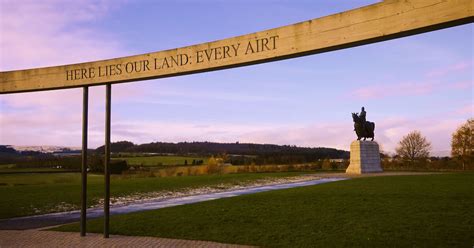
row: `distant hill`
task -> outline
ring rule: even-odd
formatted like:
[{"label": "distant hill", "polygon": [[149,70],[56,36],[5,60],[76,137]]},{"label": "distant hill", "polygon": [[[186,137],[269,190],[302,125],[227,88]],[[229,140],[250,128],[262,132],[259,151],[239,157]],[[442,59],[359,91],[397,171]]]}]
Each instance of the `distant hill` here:
[{"label": "distant hill", "polygon": [[31,152],[51,153],[77,152],[80,152],[81,148],[79,147],[75,147],[55,146],[8,146],[20,152],[26,152],[24,151]]},{"label": "distant hill", "polygon": [[18,153],[17,150],[16,150],[10,146],[2,145],[0,145],[0,153],[11,154],[16,154]]},{"label": "distant hill", "polygon": [[451,155],[451,150],[436,150],[438,151],[433,151],[431,152],[431,156],[440,157],[450,157]]},{"label": "distant hill", "polygon": [[[349,152],[332,148],[327,148],[321,147],[315,148],[268,144],[236,143],[195,142],[165,143],[167,142],[156,142],[145,144],[136,145],[128,141],[121,141],[111,143],[111,152],[156,153],[189,154],[214,155],[220,154],[253,155],[259,156],[272,155],[277,155],[282,156],[286,155],[311,157],[313,159],[320,159],[329,158],[333,159],[342,158],[349,159]],[[104,152],[104,145],[96,149],[97,152],[102,153]]]}]

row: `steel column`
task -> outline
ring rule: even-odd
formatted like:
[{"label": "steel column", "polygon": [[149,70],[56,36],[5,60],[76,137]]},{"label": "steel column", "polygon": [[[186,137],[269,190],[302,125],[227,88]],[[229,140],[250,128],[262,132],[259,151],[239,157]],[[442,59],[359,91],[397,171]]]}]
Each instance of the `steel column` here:
[{"label": "steel column", "polygon": [[83,105],[82,128],[82,155],[81,178],[81,208],[80,229],[80,235],[85,237],[86,233],[86,225],[87,193],[87,166],[88,132],[88,86],[83,87]]},{"label": "steel column", "polygon": [[110,145],[111,123],[111,84],[106,84],[106,115],[105,122],[106,120],[105,127],[105,153],[104,166],[105,186],[104,209],[104,238],[109,238],[109,219],[110,211],[109,213],[110,201],[110,151],[111,153]]}]

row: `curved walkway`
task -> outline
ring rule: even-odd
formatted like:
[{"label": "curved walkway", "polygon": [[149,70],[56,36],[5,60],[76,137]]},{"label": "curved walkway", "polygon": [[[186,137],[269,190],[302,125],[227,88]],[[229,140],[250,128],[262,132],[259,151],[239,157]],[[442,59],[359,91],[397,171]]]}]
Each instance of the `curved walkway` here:
[{"label": "curved walkway", "polygon": [[149,237],[111,235],[109,239],[104,239],[101,234],[88,233],[86,237],[82,237],[77,233],[71,233],[51,231],[29,230],[24,231],[12,230],[2,230],[0,233],[0,247],[43,247],[47,248],[56,247],[139,247],[188,247],[197,248],[201,247],[210,248],[237,248],[252,247],[250,246],[227,244],[207,241],[185,240],[173,239]]}]

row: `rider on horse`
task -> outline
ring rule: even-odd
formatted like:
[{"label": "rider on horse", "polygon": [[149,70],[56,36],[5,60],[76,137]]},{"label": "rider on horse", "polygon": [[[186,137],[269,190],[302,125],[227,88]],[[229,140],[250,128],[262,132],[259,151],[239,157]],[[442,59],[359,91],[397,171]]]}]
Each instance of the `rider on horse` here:
[{"label": "rider on horse", "polygon": [[362,126],[364,130],[367,130],[366,119],[366,112],[364,107],[361,108],[361,114],[360,112],[359,117],[361,121]]},{"label": "rider on horse", "polygon": [[[362,126],[363,130],[367,130],[366,125],[366,112],[364,107],[361,108],[361,113],[359,114],[358,115],[359,118],[361,123],[360,123]],[[357,113],[356,114],[357,116]],[[354,130],[355,132],[355,129]]]},{"label": "rider on horse", "polygon": [[364,125],[365,127],[366,119],[366,112],[364,107],[361,108],[361,113],[359,114],[359,118],[360,118]]},{"label": "rider on horse", "polygon": [[360,114],[356,113],[352,113],[354,122],[354,130],[358,137],[358,141],[361,138],[372,138],[373,141],[374,136],[375,124],[374,122],[370,122],[366,120],[366,112],[364,107],[361,108],[361,112]]}]

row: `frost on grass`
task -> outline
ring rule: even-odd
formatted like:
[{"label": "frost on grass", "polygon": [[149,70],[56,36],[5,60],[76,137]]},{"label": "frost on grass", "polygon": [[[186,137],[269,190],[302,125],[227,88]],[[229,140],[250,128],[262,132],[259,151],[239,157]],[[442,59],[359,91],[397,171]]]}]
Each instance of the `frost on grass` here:
[{"label": "frost on grass", "polygon": [[53,208],[51,211],[52,212],[62,212],[71,211],[79,208],[79,206],[77,205],[64,202],[62,202],[53,207],[55,208]]},{"label": "frost on grass", "polygon": [[53,206],[49,205],[50,206],[37,207],[39,206],[30,205],[29,208],[30,208],[32,213],[36,215],[39,214],[51,213],[60,212],[66,212],[75,210],[79,209],[79,206],[75,204],[72,204],[64,202],[60,202],[60,203]]},{"label": "frost on grass", "polygon": [[[250,181],[234,181],[232,182],[193,188],[183,188],[172,191],[159,191],[139,193],[135,193],[128,195],[115,197],[111,197],[110,201],[112,206],[128,205],[129,204],[150,201],[163,200],[198,195],[245,189],[255,187],[275,185],[289,183],[300,182],[318,179],[320,179],[320,177],[316,175],[305,175],[299,176],[277,178],[267,178]],[[40,214],[72,211],[80,209],[80,205],[63,202],[60,203],[53,206],[47,206],[39,207],[30,205],[30,208],[34,214]],[[94,208],[99,208],[103,207],[104,199],[98,199],[96,204],[91,207]]]}]

